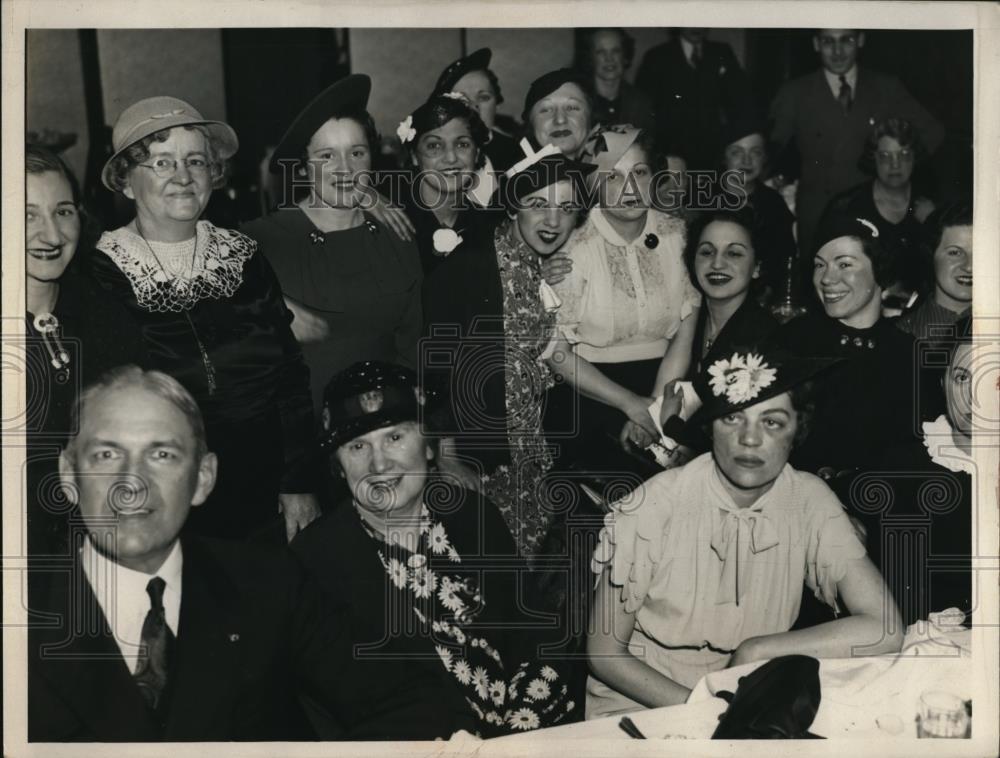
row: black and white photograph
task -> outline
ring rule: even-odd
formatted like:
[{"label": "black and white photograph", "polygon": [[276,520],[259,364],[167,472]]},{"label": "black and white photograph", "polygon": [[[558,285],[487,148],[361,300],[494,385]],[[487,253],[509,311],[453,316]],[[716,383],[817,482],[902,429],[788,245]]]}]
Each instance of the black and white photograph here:
[{"label": "black and white photograph", "polygon": [[995,755],[1000,749],[998,474],[1000,467],[1000,97],[1000,11],[995,3],[807,2],[253,2],[4,0],[3,13],[3,753],[10,756],[581,755]]}]

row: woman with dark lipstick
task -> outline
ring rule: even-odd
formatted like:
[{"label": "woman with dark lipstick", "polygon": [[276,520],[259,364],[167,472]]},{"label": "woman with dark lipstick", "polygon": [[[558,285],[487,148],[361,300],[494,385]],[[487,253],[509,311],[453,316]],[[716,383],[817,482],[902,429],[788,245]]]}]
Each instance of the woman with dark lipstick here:
[{"label": "woman with dark lipstick", "polygon": [[[587,646],[591,675],[588,685],[586,717],[594,718],[684,702],[693,686],[709,672],[788,654],[834,657],[897,652],[902,641],[902,628],[894,603],[832,490],[816,476],[795,470],[788,462],[793,447],[809,433],[811,404],[808,379],[829,362],[805,360],[777,350],[740,349],[706,367],[697,380],[704,403],[689,423],[705,427],[712,441],[711,452],[648,480],[633,496],[613,505],[591,564],[599,578]],[[851,614],[808,629],[792,630],[804,587],[835,612],[843,604]]]}]

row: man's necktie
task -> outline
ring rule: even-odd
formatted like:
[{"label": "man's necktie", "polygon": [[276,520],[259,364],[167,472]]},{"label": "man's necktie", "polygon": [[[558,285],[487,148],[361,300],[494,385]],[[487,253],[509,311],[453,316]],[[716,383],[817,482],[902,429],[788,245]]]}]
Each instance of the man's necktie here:
[{"label": "man's necktie", "polygon": [[837,99],[845,113],[850,110],[852,99],[852,89],[845,76],[842,73],[839,77],[840,85],[839,93]]},{"label": "man's necktie", "polygon": [[155,710],[159,707],[167,682],[170,659],[175,638],[166,622],[162,599],[166,582],[161,577],[153,577],[147,585],[147,593],[150,597],[151,605],[143,623],[141,634],[141,646],[134,677],[139,688],[148,705]]}]

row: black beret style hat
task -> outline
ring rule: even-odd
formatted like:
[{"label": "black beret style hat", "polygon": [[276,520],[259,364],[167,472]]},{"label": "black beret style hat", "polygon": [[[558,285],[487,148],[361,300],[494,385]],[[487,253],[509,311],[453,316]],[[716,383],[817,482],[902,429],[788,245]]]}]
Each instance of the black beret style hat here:
[{"label": "black beret style hat", "polygon": [[820,223],[816,233],[813,249],[814,254],[831,241],[843,237],[854,237],[864,241],[877,240],[880,236],[878,226],[871,220],[837,210],[826,214]]},{"label": "black beret style hat", "polygon": [[509,207],[517,207],[526,196],[558,182],[567,179],[573,183],[576,190],[582,197],[586,197],[586,177],[598,168],[595,165],[574,160],[557,151],[543,156],[523,168],[519,163],[505,175],[504,195]]},{"label": "black beret style hat", "polygon": [[373,430],[409,421],[417,421],[419,417],[418,381],[414,372],[399,365],[376,361],[357,362],[335,375],[325,388],[321,418],[322,429],[320,442],[323,447],[331,450]]},{"label": "black beret style hat", "polygon": [[735,349],[731,355],[718,358],[710,364],[706,364],[694,380],[694,388],[703,404],[686,423],[694,430],[713,420],[780,395],[796,387],[837,362],[837,358],[824,358],[804,357],[782,348],[752,346]]},{"label": "black beret style hat", "polygon": [[456,83],[469,72],[476,71],[484,71],[488,69],[492,55],[491,48],[481,48],[472,53],[449,64],[440,75],[432,93],[436,95],[452,91]]},{"label": "black beret style hat", "polygon": [[319,128],[329,119],[350,112],[366,108],[371,89],[371,78],[363,74],[352,74],[338,81],[323,91],[302,110],[285,133],[274,152],[269,165],[269,170],[273,173],[279,173],[282,162],[297,161],[308,142]]},{"label": "black beret style hat", "polygon": [[546,73],[532,82],[526,95],[522,117],[523,123],[528,124],[530,120],[530,111],[537,102],[555,91],[566,83],[573,83],[579,86],[584,93],[589,97],[590,91],[590,86],[580,71],[569,68],[564,68]]},{"label": "black beret style hat", "polygon": [[721,137],[721,146],[725,148],[737,141],[753,134],[760,134],[764,138],[766,147],[769,133],[767,122],[754,112],[740,112],[723,126]]}]

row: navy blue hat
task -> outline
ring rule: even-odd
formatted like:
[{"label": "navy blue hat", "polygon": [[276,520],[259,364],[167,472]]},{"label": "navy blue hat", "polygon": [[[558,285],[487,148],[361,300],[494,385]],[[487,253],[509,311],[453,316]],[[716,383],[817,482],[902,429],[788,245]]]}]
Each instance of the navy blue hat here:
[{"label": "navy blue hat", "polygon": [[323,397],[321,446],[334,449],[368,432],[408,421],[418,421],[420,405],[418,385],[415,373],[407,368],[386,362],[368,361],[356,363],[334,376],[325,388]]},{"label": "navy blue hat", "polygon": [[[295,119],[284,134],[274,152],[269,165],[270,173],[280,173],[282,162],[297,161],[311,138],[322,125],[330,119],[366,108],[371,89],[371,79],[365,74],[353,74],[343,78],[323,91],[308,104]],[[378,146],[369,146],[374,149]]]},{"label": "navy blue hat", "polygon": [[577,84],[589,100],[590,96],[590,85],[581,72],[570,68],[564,68],[546,73],[532,82],[527,93],[522,114],[522,121],[527,125],[530,121],[530,112],[535,104],[555,91],[565,84],[570,83]]},{"label": "navy blue hat", "polygon": [[880,234],[878,227],[875,222],[864,217],[860,217],[843,210],[835,210],[826,214],[820,223],[815,236],[813,251],[815,253],[832,240],[844,237],[853,237],[865,241],[879,240]]},{"label": "navy blue hat", "polygon": [[481,48],[470,54],[453,62],[446,67],[439,77],[433,91],[434,95],[452,91],[456,83],[469,72],[476,71],[487,71],[491,60],[492,52],[490,48]]}]

